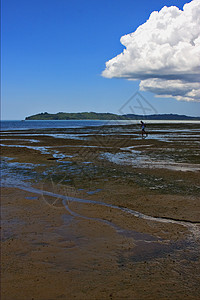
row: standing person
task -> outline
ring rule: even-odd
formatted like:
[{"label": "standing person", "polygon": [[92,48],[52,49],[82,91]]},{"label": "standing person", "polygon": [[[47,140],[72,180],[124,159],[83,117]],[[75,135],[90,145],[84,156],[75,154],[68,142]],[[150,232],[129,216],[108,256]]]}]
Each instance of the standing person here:
[{"label": "standing person", "polygon": [[141,122],[142,136],[142,138],[145,133],[147,137],[147,135],[148,135],[145,130],[146,125],[145,124],[142,120]]}]

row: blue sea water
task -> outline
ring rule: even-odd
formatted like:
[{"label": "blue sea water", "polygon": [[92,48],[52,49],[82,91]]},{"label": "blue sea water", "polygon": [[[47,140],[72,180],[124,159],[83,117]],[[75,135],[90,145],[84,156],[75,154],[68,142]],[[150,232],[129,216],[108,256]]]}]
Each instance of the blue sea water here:
[{"label": "blue sea water", "polygon": [[1,131],[8,130],[17,130],[38,129],[59,128],[78,128],[86,126],[98,126],[103,125],[108,123],[110,121],[94,120],[63,120],[65,121],[57,120],[30,120],[26,121],[14,120],[7,120],[5,121],[1,121]]},{"label": "blue sea water", "polygon": [[[122,120],[124,121],[116,120],[62,120],[64,121],[58,120],[29,120],[25,121],[15,120],[7,120],[5,121],[1,121],[1,131],[16,130],[40,129],[61,128],[79,128],[89,126],[115,125],[140,124],[140,120]],[[168,120],[148,120],[145,122],[150,124],[155,123],[161,124],[168,123],[193,123],[200,124],[200,121],[182,121],[172,120],[174,121]]]}]

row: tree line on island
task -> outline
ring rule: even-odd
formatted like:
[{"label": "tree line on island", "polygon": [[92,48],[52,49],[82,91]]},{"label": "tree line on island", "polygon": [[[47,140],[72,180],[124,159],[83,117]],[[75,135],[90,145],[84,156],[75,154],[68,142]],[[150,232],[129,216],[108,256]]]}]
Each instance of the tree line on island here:
[{"label": "tree line on island", "polygon": [[25,120],[136,120],[140,119],[147,120],[200,120],[200,117],[193,117],[184,115],[172,114],[160,114],[144,115],[130,114],[126,114],[120,115],[112,113],[102,113],[90,112],[70,113],[60,112],[55,114],[51,114],[46,112],[42,113],[41,113],[26,117]]}]

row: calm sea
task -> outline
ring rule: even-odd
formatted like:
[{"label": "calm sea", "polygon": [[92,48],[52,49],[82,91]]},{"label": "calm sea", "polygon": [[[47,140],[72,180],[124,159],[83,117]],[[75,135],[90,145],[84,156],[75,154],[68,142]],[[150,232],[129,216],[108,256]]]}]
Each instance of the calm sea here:
[{"label": "calm sea", "polygon": [[[38,129],[59,128],[78,128],[88,126],[92,126],[113,125],[118,125],[137,124],[141,121],[139,120],[122,120],[124,121],[116,120],[63,120],[65,121],[57,120],[45,120],[29,121],[11,120],[7,120],[5,121],[1,121],[1,131],[8,130],[17,130]],[[155,123],[158,124],[167,124],[172,123],[170,124],[183,123],[189,123],[200,124],[200,121],[192,121],[162,120],[147,120],[146,123],[149,124]]]}]

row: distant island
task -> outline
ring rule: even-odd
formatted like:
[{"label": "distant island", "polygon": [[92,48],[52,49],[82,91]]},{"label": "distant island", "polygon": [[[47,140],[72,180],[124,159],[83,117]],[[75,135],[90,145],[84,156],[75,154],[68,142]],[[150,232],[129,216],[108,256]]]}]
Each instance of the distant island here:
[{"label": "distant island", "polygon": [[46,112],[42,113],[41,113],[26,117],[25,120],[140,120],[138,119],[145,120],[200,120],[200,117],[193,117],[184,115],[172,114],[161,114],[143,115],[129,114],[119,115],[111,113],[103,113],[89,112],[73,113],[69,113],[61,112],[54,114],[50,114]]}]

